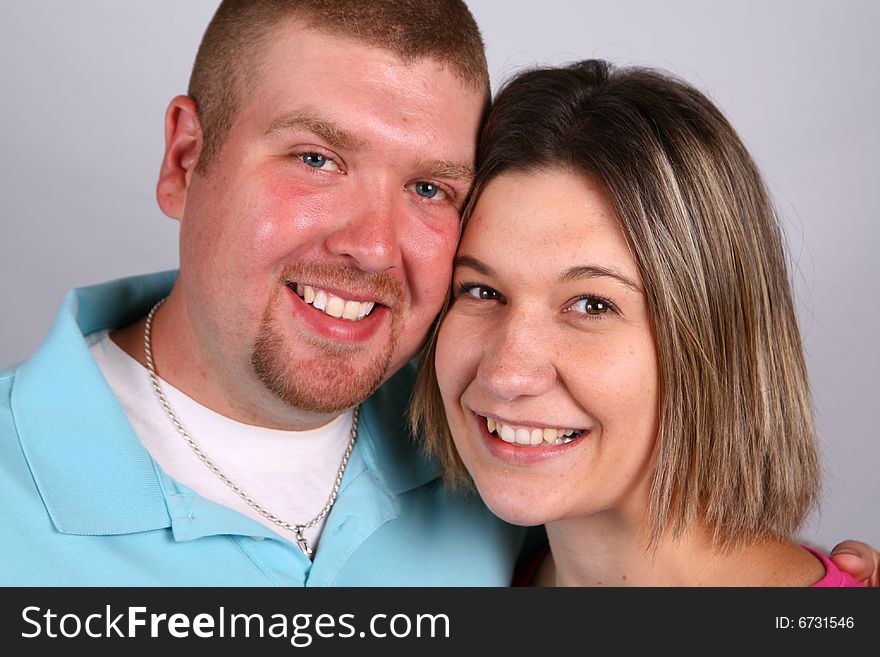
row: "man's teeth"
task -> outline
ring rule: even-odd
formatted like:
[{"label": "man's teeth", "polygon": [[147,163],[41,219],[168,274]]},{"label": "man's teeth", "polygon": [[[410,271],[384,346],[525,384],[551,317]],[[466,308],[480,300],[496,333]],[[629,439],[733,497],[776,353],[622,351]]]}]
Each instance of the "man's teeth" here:
[{"label": "man's teeth", "polygon": [[486,419],[488,432],[497,436],[506,442],[514,444],[534,446],[559,445],[568,443],[584,434],[583,430],[547,428],[536,428],[514,427],[487,417]]},{"label": "man's teeth", "polygon": [[369,314],[374,307],[375,302],[361,302],[350,300],[346,300],[308,285],[297,284],[295,291],[305,302],[333,317],[353,321],[361,320]]}]

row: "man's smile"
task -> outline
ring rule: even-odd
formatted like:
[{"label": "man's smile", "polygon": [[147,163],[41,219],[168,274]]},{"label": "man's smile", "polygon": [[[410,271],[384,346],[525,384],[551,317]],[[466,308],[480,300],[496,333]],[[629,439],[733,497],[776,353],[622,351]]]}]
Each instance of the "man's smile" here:
[{"label": "man's smile", "polygon": [[340,297],[334,294],[312,286],[299,283],[295,284],[289,283],[288,287],[294,290],[299,297],[303,299],[306,303],[332,317],[352,321],[359,321],[371,313],[375,305],[375,301],[368,301],[364,302]]}]

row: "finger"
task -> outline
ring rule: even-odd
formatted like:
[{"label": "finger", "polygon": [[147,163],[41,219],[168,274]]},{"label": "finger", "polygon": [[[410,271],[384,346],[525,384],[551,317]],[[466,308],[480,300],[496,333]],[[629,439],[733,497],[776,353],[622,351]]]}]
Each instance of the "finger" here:
[{"label": "finger", "polygon": [[876,587],[880,586],[880,554],[864,543],[857,541],[849,540],[840,543],[833,548],[830,555],[833,562],[842,570],[869,586]]}]

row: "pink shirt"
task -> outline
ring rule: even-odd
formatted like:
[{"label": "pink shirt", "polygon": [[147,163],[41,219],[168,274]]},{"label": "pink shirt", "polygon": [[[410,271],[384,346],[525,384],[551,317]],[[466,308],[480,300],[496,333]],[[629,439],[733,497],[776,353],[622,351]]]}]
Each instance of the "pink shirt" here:
[{"label": "pink shirt", "polygon": [[[863,587],[864,585],[840,569],[823,553],[807,546],[801,546],[821,561],[825,569],[825,575],[822,579],[811,585],[811,587]],[[549,551],[549,547],[544,545],[529,557],[519,563],[513,577],[512,586],[519,587],[530,586],[536,574],[537,570]]]}]

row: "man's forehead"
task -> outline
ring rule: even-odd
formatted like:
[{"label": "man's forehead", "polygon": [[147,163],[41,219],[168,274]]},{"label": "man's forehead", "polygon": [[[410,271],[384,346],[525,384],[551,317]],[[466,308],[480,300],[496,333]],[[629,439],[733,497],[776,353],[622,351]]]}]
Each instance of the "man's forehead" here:
[{"label": "man's forehead", "polygon": [[264,63],[266,54],[276,48],[283,58],[286,47],[299,45],[303,39],[315,39],[331,46],[362,48],[406,66],[411,66],[426,62],[432,62],[437,68],[449,70],[462,86],[472,92],[478,93],[488,102],[491,94],[488,85],[488,76],[480,83],[471,80],[461,73],[453,60],[441,55],[428,53],[414,54],[403,52],[399,48],[372,35],[374,31],[369,26],[359,25],[354,21],[350,24],[322,23],[308,14],[301,15],[293,14],[281,19],[267,31],[262,41],[262,47]]}]

